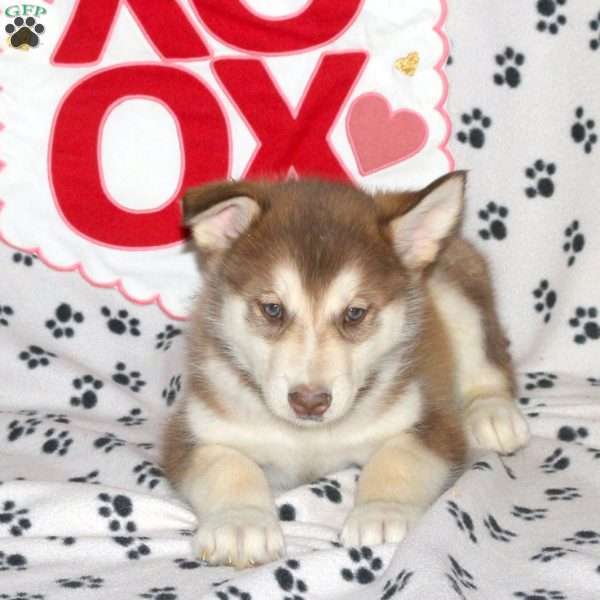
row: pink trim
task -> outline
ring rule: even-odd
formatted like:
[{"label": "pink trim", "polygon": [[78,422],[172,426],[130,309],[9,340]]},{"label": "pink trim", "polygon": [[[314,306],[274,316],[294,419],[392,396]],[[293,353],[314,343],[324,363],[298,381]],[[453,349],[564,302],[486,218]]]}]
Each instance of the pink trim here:
[{"label": "pink trim", "polygon": [[[39,246],[35,247],[25,247],[14,244],[7,240],[1,230],[0,232],[0,241],[12,248],[19,251],[35,254],[47,266],[59,272],[68,272],[77,271],[83,279],[94,287],[105,289],[114,288],[120,292],[128,301],[142,306],[155,304],[171,319],[183,321],[187,320],[187,316],[178,315],[170,311],[163,303],[161,296],[157,293],[145,299],[135,298],[127,293],[120,278],[105,283],[97,282],[89,276],[84,266],[79,261],[70,266],[62,266],[54,264],[45,256],[44,252]],[[0,198],[0,211],[4,208],[5,204]]]},{"label": "pink trim", "polygon": [[[230,43],[221,38],[206,25],[197,10],[193,2],[190,2],[190,7],[193,13],[209,35],[213,37],[226,46],[250,56],[258,57],[285,56],[297,55],[306,52],[315,50],[329,45],[341,37],[354,23],[362,11],[366,0],[360,0],[355,13],[346,26],[333,37],[320,44],[308,47],[301,51],[291,51],[263,53],[246,49]],[[278,17],[269,17],[255,10],[244,0],[239,0],[248,11],[263,20],[275,22],[289,19],[297,16],[306,10],[313,0],[307,0],[302,8],[290,14]]]},{"label": "pink trim", "polygon": [[444,69],[449,53],[449,44],[448,39],[443,30],[448,14],[447,0],[440,0],[441,11],[439,20],[434,27],[434,31],[438,34],[443,45],[443,52],[441,58],[435,66],[435,69],[438,73],[442,81],[443,89],[442,95],[435,107],[441,115],[446,124],[447,134],[438,147],[441,152],[445,155],[448,162],[448,170],[452,172],[455,168],[455,161],[447,145],[452,132],[452,123],[445,106],[448,96],[449,89],[447,76]]},{"label": "pink trim", "polygon": [[[77,271],[84,280],[94,287],[105,289],[112,288],[116,289],[129,301],[135,304],[142,305],[156,304],[170,319],[185,321],[188,317],[172,313],[164,304],[160,294],[155,294],[145,299],[137,299],[127,293],[120,278],[108,283],[102,283],[95,281],[90,277],[81,263],[76,263],[68,267],[63,267],[53,264],[39,247],[26,248],[17,246],[8,241],[0,229],[0,241],[10,247],[23,252],[35,253],[45,265],[59,272],[66,272]],[[449,52],[449,45],[447,37],[443,31],[443,27],[447,19],[448,9],[446,0],[440,0],[441,11],[439,20],[433,28],[440,38],[443,45],[443,53],[435,67],[442,81],[444,91],[435,107],[441,115],[447,126],[447,134],[438,147],[447,158],[449,171],[455,170],[455,161],[447,145],[452,131],[452,124],[449,116],[445,108],[445,104],[448,96],[448,81],[444,69]],[[60,43],[73,17],[75,11],[73,11],[58,43]],[[231,133],[227,112],[223,110],[228,127],[228,132],[231,142]],[[0,170],[6,166],[6,162],[0,161]],[[56,65],[53,60],[54,53],[50,62],[57,67],[70,65]],[[99,60],[90,65],[96,64],[102,59],[106,44]],[[0,212],[5,204],[0,198]],[[44,0],[47,4],[52,4],[53,0]],[[112,35],[112,27],[106,40]],[[5,88],[0,85],[0,93]],[[335,121],[330,130],[330,132],[334,129]],[[362,12],[358,10],[355,17]],[[256,138],[251,128],[252,135]],[[329,135],[326,139],[329,143]]]}]

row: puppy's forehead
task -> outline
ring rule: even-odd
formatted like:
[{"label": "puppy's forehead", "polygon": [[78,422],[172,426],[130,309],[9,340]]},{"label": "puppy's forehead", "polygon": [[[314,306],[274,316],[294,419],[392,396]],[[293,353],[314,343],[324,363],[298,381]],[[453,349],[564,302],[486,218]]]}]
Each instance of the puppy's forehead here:
[{"label": "puppy's forehead", "polygon": [[362,276],[360,269],[354,266],[342,267],[338,273],[332,278],[324,279],[319,287],[311,286],[309,290],[298,268],[290,263],[282,263],[275,268],[273,274],[273,290],[292,313],[328,317],[341,311],[354,299],[360,291]]}]

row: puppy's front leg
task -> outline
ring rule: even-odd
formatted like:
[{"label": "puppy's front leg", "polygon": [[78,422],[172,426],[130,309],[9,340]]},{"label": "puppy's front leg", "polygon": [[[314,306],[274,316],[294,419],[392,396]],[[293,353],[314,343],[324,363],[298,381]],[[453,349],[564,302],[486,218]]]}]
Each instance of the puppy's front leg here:
[{"label": "puppy's front leg", "polygon": [[355,505],[344,524],[341,535],[342,542],[347,546],[358,546],[400,542],[411,527],[441,492],[450,475],[451,469],[449,463],[426,447],[414,433],[404,433],[390,440],[372,456],[371,460],[365,465],[358,482]]},{"label": "puppy's front leg", "polygon": [[212,564],[232,564],[239,568],[275,560],[284,552],[284,541],[270,489],[264,473],[257,464],[238,451],[220,445],[208,445],[194,448],[189,456],[186,467],[179,476],[178,487],[198,516],[199,524],[194,540],[194,549],[198,556]]}]

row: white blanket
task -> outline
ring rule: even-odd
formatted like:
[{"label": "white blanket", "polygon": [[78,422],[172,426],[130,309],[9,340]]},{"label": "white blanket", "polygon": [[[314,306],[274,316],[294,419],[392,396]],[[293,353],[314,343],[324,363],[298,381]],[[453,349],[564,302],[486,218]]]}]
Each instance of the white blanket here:
[{"label": "white blanket", "polygon": [[192,512],[171,492],[158,466],[158,434],[175,401],[184,393],[182,322],[168,319],[158,307],[130,305],[118,291],[93,288],[75,272],[57,273],[29,255],[0,244],[0,482],[0,600],[49,600],[66,598],[271,600],[428,598],[453,599],[590,600],[600,595],[600,324],[599,147],[596,136],[600,128],[600,14],[586,2],[550,0],[526,4],[513,0],[502,3],[470,2],[450,6],[449,34],[453,43],[450,67],[452,148],[458,167],[471,169],[466,233],[491,259],[501,307],[519,372],[520,399],[534,435],[530,447],[512,456],[481,455],[450,490],[439,499],[399,547],[339,548],[335,537],[351,503],[356,471],[347,471],[287,493],[277,499],[288,548],[288,559],[248,571],[205,567],[190,555],[189,538],[196,524]]}]

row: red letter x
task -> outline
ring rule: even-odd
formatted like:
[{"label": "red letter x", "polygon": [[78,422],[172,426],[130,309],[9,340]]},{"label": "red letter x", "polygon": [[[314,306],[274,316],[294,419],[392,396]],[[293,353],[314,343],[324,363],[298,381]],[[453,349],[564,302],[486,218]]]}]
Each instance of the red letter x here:
[{"label": "red letter x", "polygon": [[327,137],[344,102],[357,79],[366,60],[365,52],[324,54],[304,92],[303,98],[294,114],[281,95],[262,62],[256,59],[219,59],[214,62],[214,71],[244,116],[260,143],[259,148],[245,172],[245,177],[258,177],[266,175],[286,175],[292,166],[301,175],[322,175],[330,177],[348,179],[346,172],[327,141]]}]

